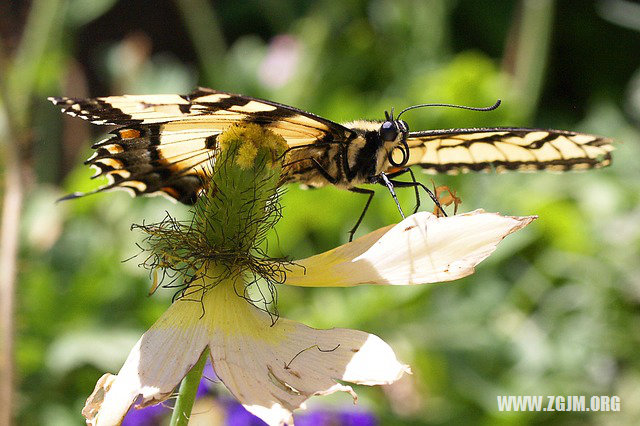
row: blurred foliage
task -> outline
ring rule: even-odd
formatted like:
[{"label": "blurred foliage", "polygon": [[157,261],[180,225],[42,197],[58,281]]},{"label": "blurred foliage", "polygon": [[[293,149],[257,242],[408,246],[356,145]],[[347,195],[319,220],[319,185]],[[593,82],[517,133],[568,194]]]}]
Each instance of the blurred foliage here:
[{"label": "blurred foliage", "polygon": [[[21,229],[17,322],[18,424],[79,424],[82,403],[103,371],[117,371],[134,342],[171,302],[169,289],[147,298],[150,279],[135,257],[141,234],[129,231],[130,224],[161,220],[166,212],[186,218],[187,208],[159,199],[133,199],[120,191],[57,204],[53,201],[65,193],[97,187],[81,161],[105,131],[62,116],[44,99],[50,95],[93,96],[110,94],[189,92],[197,84],[284,102],[338,121],[382,117],[383,110],[425,102],[443,102],[485,107],[501,97],[503,104],[497,111],[485,113],[439,108],[415,110],[404,117],[414,129],[507,125],[563,128],[606,135],[618,140],[612,168],[584,173],[479,175],[420,177],[426,185],[450,185],[463,200],[462,211],[479,208],[514,215],[538,214],[541,218],[525,230],[508,238],[474,275],[450,284],[407,288],[279,289],[280,313],[316,327],[352,327],[377,334],[390,343],[415,374],[387,388],[359,388],[360,404],[375,412],[382,424],[442,424],[456,422],[494,424],[634,424],[640,420],[640,167],[640,75],[640,9],[622,1],[535,1],[478,2],[471,0],[273,1],[61,1],[55,14],[35,1],[2,5],[3,45],[10,51],[19,39],[35,39],[33,47],[45,50],[36,75],[23,75],[22,92],[31,97],[28,121],[32,136],[28,165],[31,175]],[[299,259],[345,242],[365,198],[333,188],[306,191],[291,185],[283,196],[284,216],[269,243],[269,251]],[[621,413],[498,413],[495,395],[620,395]],[[396,206],[380,188],[359,234],[399,220]],[[310,407],[350,404],[350,398],[340,395],[311,402]],[[27,21],[54,24],[44,40],[38,40],[38,26],[25,25]],[[414,205],[411,190],[398,194],[407,209]]]}]

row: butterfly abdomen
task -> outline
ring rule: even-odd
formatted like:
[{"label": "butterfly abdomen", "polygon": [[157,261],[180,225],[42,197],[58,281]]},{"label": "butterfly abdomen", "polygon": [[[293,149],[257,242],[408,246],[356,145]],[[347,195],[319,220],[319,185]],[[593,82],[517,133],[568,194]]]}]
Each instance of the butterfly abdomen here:
[{"label": "butterfly abdomen", "polygon": [[297,182],[313,187],[321,187],[327,185],[335,185],[340,186],[345,180],[344,171],[342,165],[343,147],[339,144],[317,144],[290,150],[285,158],[283,174],[280,184]]}]

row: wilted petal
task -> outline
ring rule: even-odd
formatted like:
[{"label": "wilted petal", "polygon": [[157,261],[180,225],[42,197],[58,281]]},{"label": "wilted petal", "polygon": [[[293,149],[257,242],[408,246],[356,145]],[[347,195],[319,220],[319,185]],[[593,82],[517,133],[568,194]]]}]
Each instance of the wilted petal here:
[{"label": "wilted petal", "polygon": [[[340,391],[349,392],[355,400],[356,396],[350,386],[340,385],[335,379],[361,384],[372,385],[392,383],[409,370],[408,366],[399,363],[391,348],[377,336],[355,330],[343,329],[317,330],[296,322],[281,318],[271,330],[264,329],[266,339],[255,339],[229,336],[222,342],[218,337],[212,340],[211,345],[214,367],[218,376],[247,410],[258,416],[272,426],[292,422],[291,411],[299,407],[304,407],[304,401],[315,395],[324,395]],[[286,340],[269,342],[268,334],[286,335]]]},{"label": "wilted petal", "polygon": [[398,224],[379,229],[356,240],[321,254],[297,261],[288,274],[286,284],[301,286],[351,286],[364,284],[408,285],[448,281],[472,274],[476,265],[490,255],[505,236],[522,228],[534,220],[536,216],[519,217],[507,216],[477,210],[472,212],[448,217],[438,217],[428,212],[422,212],[412,215]]},{"label": "wilted petal", "polygon": [[408,367],[398,362],[391,348],[378,337],[361,331],[344,329],[318,330],[281,317],[272,327],[269,316],[224,288],[215,288],[206,297],[215,297],[217,309],[209,315],[216,328],[209,344],[215,372],[234,395],[247,409],[272,426],[292,422],[292,410],[303,406],[304,401],[314,395],[322,395],[340,391],[350,392],[355,399],[351,387],[336,383],[335,379],[370,385],[391,383],[408,371]]},{"label": "wilted petal", "polygon": [[142,338],[134,348],[117,376],[108,375],[101,380],[87,403],[85,410],[93,424],[104,425],[118,424],[136,399],[141,395],[143,405],[155,403],[167,398],[197,360],[207,343],[211,351],[213,367],[217,376],[247,409],[271,425],[278,425],[292,422],[292,410],[303,406],[305,400],[312,396],[344,391],[356,397],[350,386],[339,384],[336,380],[369,385],[392,383],[410,369],[398,362],[391,348],[378,337],[361,331],[344,329],[318,330],[293,321],[281,318],[272,326],[270,316],[238,296],[232,286],[222,284],[206,292],[201,303],[179,299]]}]

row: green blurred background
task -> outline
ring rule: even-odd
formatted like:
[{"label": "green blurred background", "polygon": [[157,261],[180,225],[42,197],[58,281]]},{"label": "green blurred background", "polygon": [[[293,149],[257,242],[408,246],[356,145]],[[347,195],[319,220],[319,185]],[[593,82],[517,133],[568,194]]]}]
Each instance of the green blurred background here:
[{"label": "green blurred background", "polygon": [[[188,217],[187,209],[161,198],[134,199],[122,191],[56,204],[55,200],[66,193],[98,187],[82,161],[90,155],[90,148],[107,130],[64,116],[45,99],[49,95],[96,96],[116,94],[187,93],[198,85],[266,98],[308,110],[338,122],[362,118],[382,119],[384,110],[426,102],[446,102],[483,107],[504,100],[499,110],[483,113],[440,108],[420,109],[404,116],[413,129],[508,125],[561,128],[609,136],[617,141],[612,167],[583,173],[487,174],[456,176],[419,176],[426,185],[450,185],[463,200],[462,212],[482,208],[511,215],[540,215],[535,223],[505,241],[474,275],[452,283],[405,288],[279,289],[280,314],[316,327],[349,327],[375,333],[390,343],[415,374],[390,387],[358,388],[360,406],[376,414],[381,424],[448,424],[453,422],[495,424],[637,424],[640,420],[640,127],[640,5],[626,1],[536,0],[485,2],[470,0],[389,1],[211,1],[37,0],[0,2],[1,61],[0,150],[3,208],[11,210],[11,193],[23,194],[20,220],[4,224],[6,234],[18,229],[15,323],[15,418],[17,424],[81,424],[80,409],[103,371],[117,372],[136,339],[168,306],[173,291],[163,290],[148,298],[149,276],[132,257],[143,235],[129,230],[130,224],[161,220],[167,210],[176,217]],[[300,258],[343,244],[366,198],[333,188],[306,191],[291,185],[282,197],[283,217],[268,247],[272,254]],[[495,395],[602,395],[620,395],[621,413],[499,413]],[[380,189],[358,235],[399,220],[394,202]],[[312,400],[311,409],[352,406],[348,395]],[[403,206],[413,206],[411,190],[399,193]]]}]

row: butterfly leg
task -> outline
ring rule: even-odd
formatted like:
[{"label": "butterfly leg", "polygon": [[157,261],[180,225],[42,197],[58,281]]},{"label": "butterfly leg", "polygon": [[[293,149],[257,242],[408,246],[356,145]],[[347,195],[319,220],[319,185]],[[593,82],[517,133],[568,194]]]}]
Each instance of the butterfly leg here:
[{"label": "butterfly leg", "polygon": [[[429,196],[441,212],[446,218],[447,215],[435,194],[423,184],[416,180],[413,171],[409,168],[387,175],[387,177],[391,178],[396,177],[408,172],[412,178],[412,182],[406,182],[398,181],[390,179],[388,180],[396,187],[414,187],[417,193],[418,187],[419,187],[426,191]],[[416,212],[420,205],[419,199],[414,213]]]},{"label": "butterfly leg", "polygon": [[414,186],[415,193],[416,203],[413,213],[414,214],[418,211],[421,204],[419,193],[419,189],[418,182],[415,177],[414,172],[408,167],[404,169],[385,175],[390,179],[400,176],[407,173],[411,174],[412,181],[415,185]]},{"label": "butterfly leg", "polygon": [[[353,228],[349,232],[349,242],[351,242],[356,231],[360,225],[369,207],[375,192],[372,190],[362,188],[352,187],[349,191],[368,195],[368,199],[362,212]],[[332,184],[337,184],[337,179],[329,174],[315,158],[310,158],[311,162],[314,168],[328,181]]]},{"label": "butterfly leg", "polygon": [[404,220],[405,216],[395,193],[394,186],[394,182],[391,181],[386,173],[384,172],[374,178],[379,183],[387,187],[393,198],[402,217]]},{"label": "butterfly leg", "polygon": [[349,191],[356,193],[364,194],[368,194],[368,199],[362,212],[355,225],[349,232],[349,242],[351,242],[356,231],[360,225],[369,207],[373,197],[375,193],[373,190],[355,187],[351,187],[353,188],[349,188]]},{"label": "butterfly leg", "polygon": [[[353,241],[353,236],[361,223],[368,209],[375,192],[372,190],[362,188],[352,187],[349,191],[368,195],[368,199],[362,212],[355,225],[349,232],[349,242]],[[314,158],[309,158],[312,166],[314,168],[331,184],[336,184],[338,180],[334,177]]]}]

